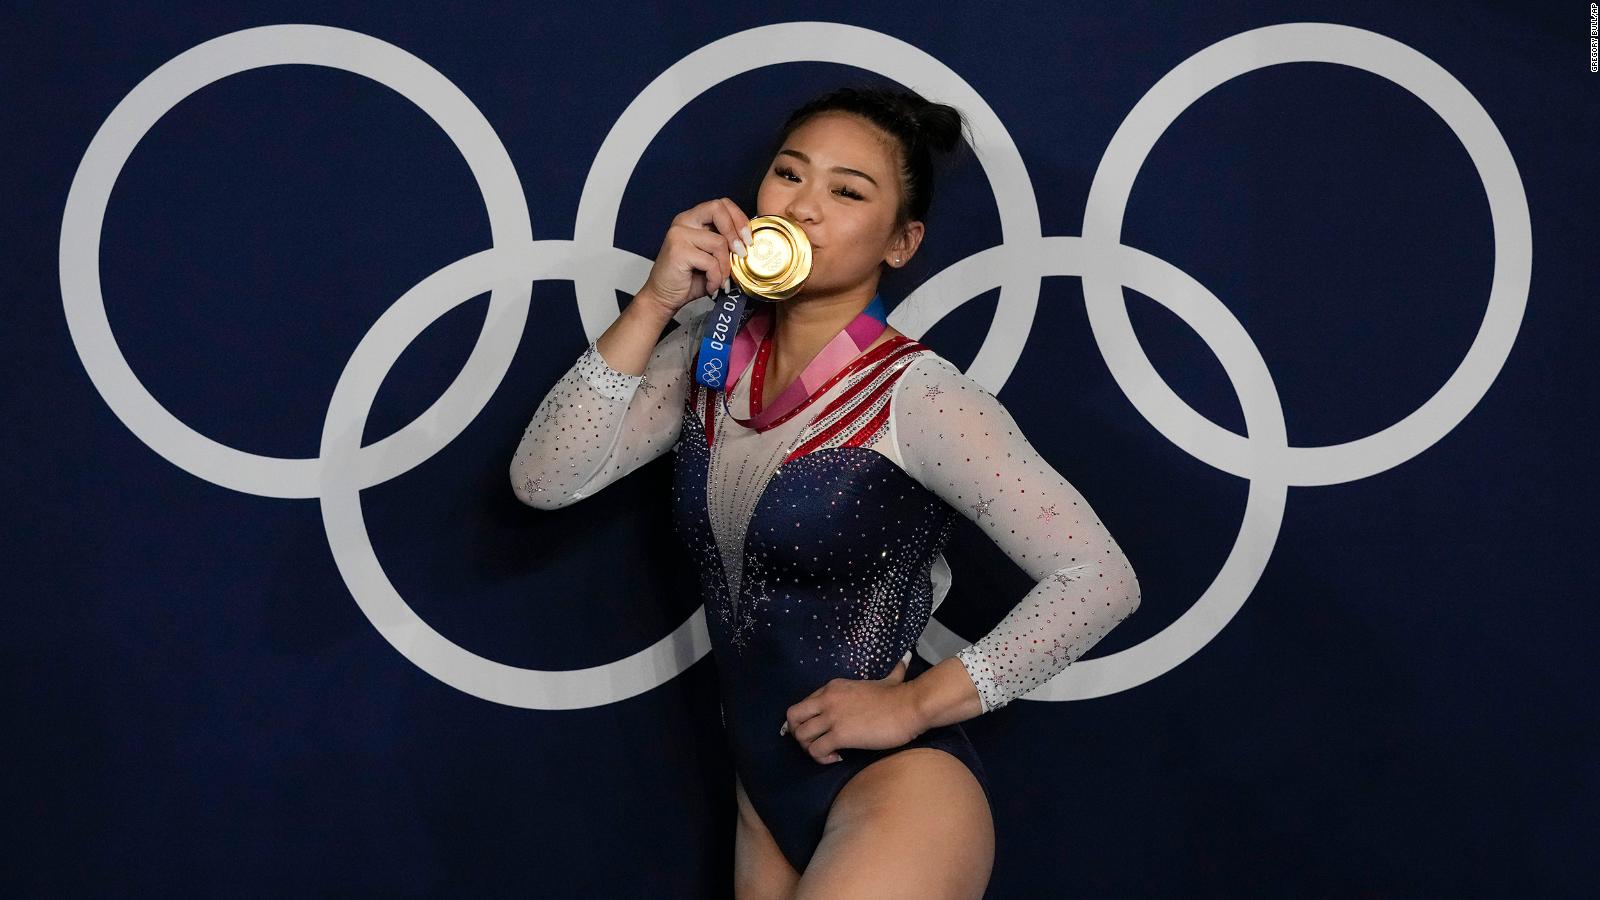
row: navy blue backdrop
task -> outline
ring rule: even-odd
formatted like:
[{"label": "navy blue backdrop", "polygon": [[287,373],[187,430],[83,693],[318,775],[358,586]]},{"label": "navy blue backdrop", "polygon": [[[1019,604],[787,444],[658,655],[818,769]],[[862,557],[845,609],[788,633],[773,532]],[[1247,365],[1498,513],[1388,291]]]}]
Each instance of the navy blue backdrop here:
[{"label": "navy blue backdrop", "polygon": [[[711,658],[690,656],[641,687],[596,671],[662,641],[697,613],[696,583],[668,525],[665,458],[565,511],[520,506],[506,478],[511,453],[541,397],[643,278],[673,214],[724,194],[749,209],[766,142],[793,104],[847,79],[896,77],[979,118],[979,156],[942,182],[917,264],[883,284],[894,322],[995,388],[1041,452],[1090,498],[1140,574],[1142,609],[1090,653],[1079,683],[967,722],[999,801],[992,897],[1573,895],[1590,882],[1600,729],[1589,692],[1595,639],[1593,513],[1596,90],[1588,3],[964,4],[754,3],[681,11],[651,5],[51,4],[4,12],[4,95],[5,627],[2,631],[6,896],[730,896],[734,805]],[[1020,571],[962,519],[941,626],[975,639],[1030,587]],[[470,273],[366,353],[406,292],[459,259],[504,245],[529,267]],[[150,77],[193,49],[233,34],[174,80]],[[409,95],[358,70],[408,72]]]}]

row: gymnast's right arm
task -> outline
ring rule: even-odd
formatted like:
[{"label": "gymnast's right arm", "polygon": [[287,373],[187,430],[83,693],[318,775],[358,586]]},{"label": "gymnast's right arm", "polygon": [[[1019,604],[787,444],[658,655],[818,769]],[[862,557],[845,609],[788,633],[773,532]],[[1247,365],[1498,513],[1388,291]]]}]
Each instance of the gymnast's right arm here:
[{"label": "gymnast's right arm", "polygon": [[663,454],[678,440],[690,377],[688,367],[705,313],[685,316],[676,330],[660,339],[661,331],[674,317],[670,309],[640,293],[600,338],[590,343],[544,397],[521,439],[510,466],[510,481],[519,500],[532,507],[550,510],[562,508],[592,494]]},{"label": "gymnast's right arm", "polygon": [[[731,253],[743,255],[750,236],[748,217],[727,197],[701,203],[675,217],[645,284],[616,321],[586,349],[542,401],[522,437],[509,469],[513,490],[523,503],[541,509],[559,509],[590,495],[659,456],[677,443],[691,378],[690,365],[707,311],[686,316],[682,311],[691,299],[714,293],[716,285],[728,283]],[[675,318],[681,326],[663,339],[660,331]]]}]

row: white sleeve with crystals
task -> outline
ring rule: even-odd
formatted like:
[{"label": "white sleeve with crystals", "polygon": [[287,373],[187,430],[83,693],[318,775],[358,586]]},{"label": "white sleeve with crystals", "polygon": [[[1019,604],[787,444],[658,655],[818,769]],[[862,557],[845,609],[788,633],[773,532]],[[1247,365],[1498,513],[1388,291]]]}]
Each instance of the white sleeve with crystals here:
[{"label": "white sleeve with crystals", "polygon": [[687,370],[707,310],[681,315],[679,327],[658,341],[642,375],[630,376],[610,367],[592,340],[565,374],[544,397],[522,437],[509,467],[514,493],[525,504],[542,509],[558,509],[591,495],[663,454],[678,442],[690,378]]},{"label": "white sleeve with crystals", "polygon": [[975,524],[1037,583],[991,632],[956,654],[979,692],[984,713],[1000,708],[1059,674],[1140,605],[1140,588],[1128,560],[1081,493],[1036,452],[998,399],[949,361],[930,353],[910,365],[894,389],[892,416],[896,447],[906,472]]}]

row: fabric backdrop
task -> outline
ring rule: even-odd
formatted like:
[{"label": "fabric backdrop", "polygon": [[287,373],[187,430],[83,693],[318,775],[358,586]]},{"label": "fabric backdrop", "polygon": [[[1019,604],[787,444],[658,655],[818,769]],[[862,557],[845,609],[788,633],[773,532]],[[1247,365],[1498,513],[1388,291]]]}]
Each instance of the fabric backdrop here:
[{"label": "fabric backdrop", "polygon": [[[3,16],[6,484],[4,673],[7,896],[729,896],[734,822],[732,779],[694,578],[669,524],[666,458],[569,509],[541,513],[516,502],[506,468],[539,399],[643,281],[672,215],[723,195],[750,211],[768,143],[788,109],[830,86],[866,78],[908,85],[969,115],[977,156],[940,181],[922,253],[882,286],[892,319],[996,391],[1046,458],[1086,495],[1130,557],[1144,590],[1141,610],[1039,694],[966,724],[995,784],[999,849],[989,897],[1562,895],[1592,882],[1598,724],[1592,699],[1594,515],[1596,89],[1588,3],[876,4],[820,2],[721,5],[216,3],[9,6]],[[948,553],[954,585],[922,645],[933,662],[991,627],[1031,585],[964,519]]]}]

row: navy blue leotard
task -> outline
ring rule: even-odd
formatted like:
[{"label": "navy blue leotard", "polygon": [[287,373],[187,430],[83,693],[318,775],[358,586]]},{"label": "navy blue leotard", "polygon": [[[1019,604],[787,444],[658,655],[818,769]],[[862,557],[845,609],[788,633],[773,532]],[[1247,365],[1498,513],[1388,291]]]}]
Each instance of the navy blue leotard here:
[{"label": "navy blue leotard", "polygon": [[[968,765],[988,795],[988,781],[977,754],[959,724],[931,728],[904,746],[890,750],[843,749],[838,762],[820,764],[790,735],[779,735],[788,708],[834,678],[882,679],[914,648],[933,610],[932,564],[952,532],[954,511],[878,451],[862,446],[826,445],[787,459],[766,479],[753,508],[743,545],[743,574],[734,598],[708,512],[707,487],[715,435],[708,435],[705,409],[720,410],[714,396],[697,384],[692,388],[674,469],[673,512],[675,528],[697,562],[723,698],[725,724],[733,756],[750,801],[792,866],[803,871],[822,835],[832,801],[847,780],[871,762],[897,750],[923,746],[946,750]],[[921,344],[902,339],[868,352],[858,389],[843,396],[866,408],[834,411],[829,421],[859,428],[870,419],[870,382],[889,384]],[[905,676],[910,679],[928,667],[922,657],[913,655]],[[719,413],[712,427],[733,430],[742,427]]]},{"label": "navy blue leotard", "polygon": [[[1056,676],[1138,606],[1139,590],[1132,568],[1082,495],[1038,455],[995,396],[920,342],[896,334],[852,360],[789,415],[761,429],[746,428],[725,413],[721,396],[693,382],[691,367],[700,325],[710,304],[703,302],[658,344],[642,376],[627,376],[604,362],[593,341],[541,403],[512,460],[511,480],[520,500],[550,510],[575,502],[672,449],[674,530],[695,561],[722,694],[725,735],[749,800],[789,861],[802,872],[819,843],[833,799],[852,776],[878,758],[913,747],[941,748],[968,766],[993,806],[987,774],[960,724],[932,727],[904,746],[879,750],[842,747],[840,762],[817,763],[793,735],[779,735],[788,709],[834,678],[882,679],[904,658],[910,680],[930,667],[916,648],[952,580],[941,553],[960,515],[973,522],[1037,582],[992,632],[953,653],[969,674],[985,714]],[[736,416],[749,417],[751,378],[741,377],[726,400]]]}]

